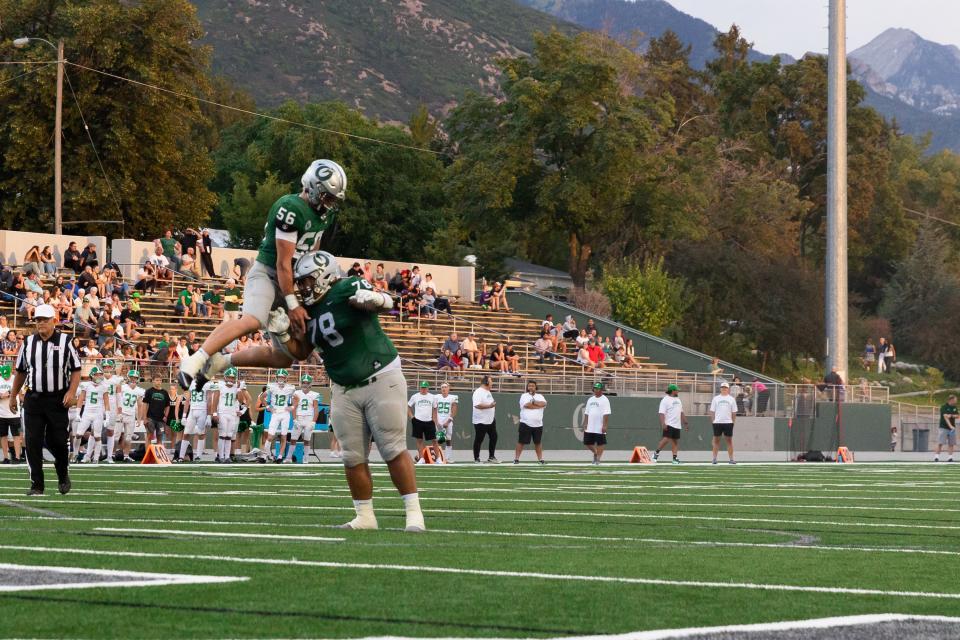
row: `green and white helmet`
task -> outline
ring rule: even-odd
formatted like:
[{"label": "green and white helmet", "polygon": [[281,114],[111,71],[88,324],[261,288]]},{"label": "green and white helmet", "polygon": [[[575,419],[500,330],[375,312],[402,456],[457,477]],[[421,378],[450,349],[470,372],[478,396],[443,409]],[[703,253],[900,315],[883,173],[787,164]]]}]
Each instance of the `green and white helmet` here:
[{"label": "green and white helmet", "polygon": [[322,211],[332,209],[337,205],[337,201],[344,201],[347,185],[347,178],[344,170],[341,165],[331,160],[325,159],[319,159],[312,162],[303,175],[301,182],[309,203],[315,210]]},{"label": "green and white helmet", "polygon": [[235,383],[238,378],[238,370],[234,367],[230,367],[224,371],[223,375],[225,383],[231,384]]},{"label": "green and white helmet", "polygon": [[277,379],[283,378],[285,381],[288,376],[288,373],[286,369],[281,368],[277,371],[276,376]]},{"label": "green and white helmet", "polygon": [[102,378],[103,372],[101,368],[95,365],[90,371],[90,378],[95,381],[97,377]]},{"label": "green and white helmet", "polygon": [[341,278],[340,268],[334,256],[326,251],[311,251],[303,254],[297,261],[294,267],[294,275],[295,285],[304,305],[308,306],[319,302],[336,281]]},{"label": "green and white helmet", "polygon": [[131,379],[138,380],[140,379],[140,376],[139,371],[135,370],[136,369],[132,369],[127,372],[127,377]]},{"label": "green and white helmet", "polygon": [[102,364],[104,371],[108,370],[108,369],[112,370],[115,369],[115,362],[111,359],[105,359]]}]

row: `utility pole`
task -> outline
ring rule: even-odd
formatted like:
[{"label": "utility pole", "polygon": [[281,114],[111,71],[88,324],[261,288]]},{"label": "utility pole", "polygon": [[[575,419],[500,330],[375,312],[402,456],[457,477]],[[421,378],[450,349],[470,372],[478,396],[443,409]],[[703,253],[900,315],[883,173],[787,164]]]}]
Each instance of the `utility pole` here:
[{"label": "utility pole", "polygon": [[55,117],[55,129],[54,192],[54,232],[57,236],[62,234],[62,166],[61,162],[62,148],[62,114],[64,61],[64,40],[60,39],[57,46],[56,108]]},{"label": "utility pole", "polygon": [[828,101],[827,161],[826,299],[826,351],[828,368],[835,367],[845,382],[849,383],[846,373],[848,362],[848,268],[847,245],[847,67],[845,48],[845,0],[829,0]]}]

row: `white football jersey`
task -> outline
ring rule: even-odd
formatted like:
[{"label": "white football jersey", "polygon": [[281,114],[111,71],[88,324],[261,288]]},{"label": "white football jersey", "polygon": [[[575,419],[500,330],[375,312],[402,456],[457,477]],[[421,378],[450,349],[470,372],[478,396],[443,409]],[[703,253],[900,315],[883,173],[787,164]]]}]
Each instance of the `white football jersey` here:
[{"label": "white football jersey", "polygon": [[9,379],[0,378],[0,418],[14,418],[19,417],[19,410],[15,413],[10,411],[8,404],[8,400],[11,394],[14,379],[12,375]]},{"label": "white football jersey", "polygon": [[[206,395],[203,389],[198,390],[196,386],[196,382],[195,380],[191,382],[189,389],[189,394],[190,402],[189,413],[196,415],[206,414],[207,410]],[[205,390],[210,383],[204,386]]]},{"label": "white football jersey", "polygon": [[303,417],[312,418],[314,411],[314,402],[319,400],[320,394],[313,391],[309,391],[297,390],[294,395],[294,399],[296,406],[296,416]]},{"label": "white football jersey", "polygon": [[138,386],[132,386],[125,384],[120,388],[119,401],[120,411],[123,415],[132,416],[137,416],[138,405],[145,394],[145,390]]},{"label": "white football jersey", "polygon": [[446,397],[441,394],[434,395],[434,407],[437,412],[437,417],[438,421],[441,426],[445,425],[452,417],[453,406],[458,404],[458,396],[450,393]]},{"label": "white football jersey", "polygon": [[99,384],[89,381],[82,383],[82,389],[85,393],[84,406],[84,416],[89,415],[104,414],[105,410],[105,403],[104,399],[108,394],[108,390],[109,386],[104,379]]},{"label": "white football jersey", "polygon": [[296,389],[293,385],[289,384],[281,385],[274,383],[268,386],[269,394],[269,409],[271,413],[288,413],[295,403],[294,396]]},{"label": "white football jersey", "polygon": [[239,416],[240,412],[240,403],[238,399],[238,395],[240,391],[240,386],[236,384],[230,385],[222,381],[216,384],[216,390],[219,391],[219,397],[217,409],[218,414],[225,415]]},{"label": "white football jersey", "polygon": [[108,394],[110,398],[111,411],[115,412],[119,403],[117,401],[121,388],[124,383],[124,379],[120,375],[115,375],[109,378],[104,377],[104,381],[108,386]]}]

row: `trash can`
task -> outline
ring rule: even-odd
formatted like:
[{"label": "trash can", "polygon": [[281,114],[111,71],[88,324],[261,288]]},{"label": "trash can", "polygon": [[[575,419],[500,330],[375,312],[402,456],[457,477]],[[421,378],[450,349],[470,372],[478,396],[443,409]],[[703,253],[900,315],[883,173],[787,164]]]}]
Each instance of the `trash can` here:
[{"label": "trash can", "polygon": [[929,437],[930,429],[924,428],[917,428],[913,430],[913,451],[918,452],[927,452],[929,445]]}]

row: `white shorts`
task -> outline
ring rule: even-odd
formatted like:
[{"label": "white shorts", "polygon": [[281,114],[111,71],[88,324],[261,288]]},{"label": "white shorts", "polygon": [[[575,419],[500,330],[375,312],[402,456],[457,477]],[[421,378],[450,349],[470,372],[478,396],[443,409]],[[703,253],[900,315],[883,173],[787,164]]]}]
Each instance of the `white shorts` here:
[{"label": "white shorts", "polygon": [[280,412],[278,413],[271,413],[270,421],[268,427],[268,434],[271,436],[275,436],[279,430],[281,436],[286,436],[290,429],[290,414],[286,412]]},{"label": "white shorts", "polygon": [[444,427],[442,426],[437,428],[437,434],[443,432],[445,440],[449,442],[453,439],[453,424],[450,424]]},{"label": "white shorts", "polygon": [[118,417],[117,430],[120,431],[128,442],[132,440],[137,422],[135,415],[130,415],[122,414]]},{"label": "white shorts", "polygon": [[207,421],[207,417],[206,413],[196,413],[190,412],[183,422],[185,435],[201,435],[205,434]]},{"label": "white shorts", "polygon": [[239,415],[221,414],[219,416],[219,423],[218,438],[235,438],[237,434],[239,423]]},{"label": "white shorts", "polygon": [[79,421],[75,435],[82,435],[88,430],[92,430],[95,437],[99,438],[101,436],[105,418],[103,414],[85,414]]},{"label": "white shorts", "polygon": [[401,369],[394,369],[376,376],[375,381],[365,386],[348,389],[331,382],[332,394],[330,423],[341,447],[345,467],[353,467],[368,462],[369,442],[373,439],[383,459],[389,462],[406,452],[406,410],[407,406],[406,381]]},{"label": "white shorts", "polygon": [[298,440],[302,437],[306,443],[310,443],[310,439],[312,435],[315,425],[311,414],[310,416],[300,417],[298,416],[294,423],[291,433],[291,440]]}]

